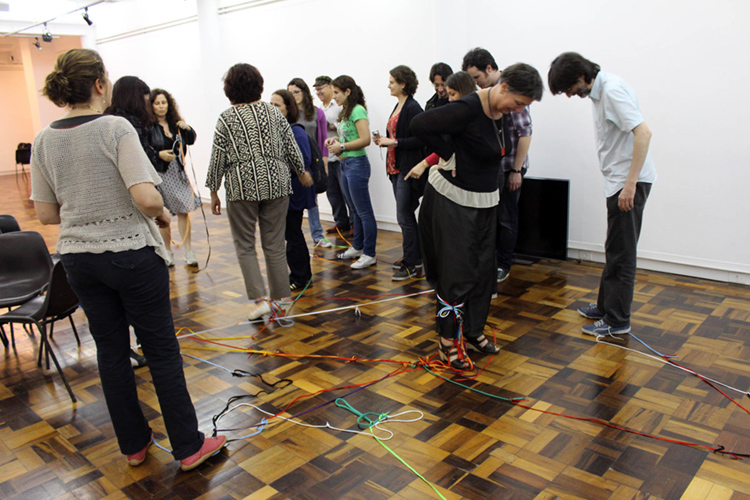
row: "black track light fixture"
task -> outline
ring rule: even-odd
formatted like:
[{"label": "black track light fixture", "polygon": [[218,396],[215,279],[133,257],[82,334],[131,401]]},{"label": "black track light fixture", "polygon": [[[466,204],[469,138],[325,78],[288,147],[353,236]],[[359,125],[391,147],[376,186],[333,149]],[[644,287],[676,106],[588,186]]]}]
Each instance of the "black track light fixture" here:
[{"label": "black track light fixture", "polygon": [[93,21],[90,18],[88,12],[88,7],[86,7],[84,12],[82,15],[83,19],[88,25],[89,26],[93,25]]},{"label": "black track light fixture", "polygon": [[42,35],[42,40],[45,42],[52,42],[53,38],[47,26],[47,23],[44,23],[44,31]]},{"label": "black track light fixture", "polygon": [[39,44],[39,39],[37,36],[35,39],[35,43],[33,44],[37,49],[41,51],[42,49],[42,47],[40,43]]}]

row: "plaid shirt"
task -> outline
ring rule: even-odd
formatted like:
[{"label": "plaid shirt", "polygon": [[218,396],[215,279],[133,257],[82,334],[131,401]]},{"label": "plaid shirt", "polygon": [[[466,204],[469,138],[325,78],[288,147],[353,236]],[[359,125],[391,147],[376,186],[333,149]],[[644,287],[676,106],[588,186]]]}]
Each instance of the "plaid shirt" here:
[{"label": "plaid shirt", "polygon": [[[520,113],[510,112],[512,127],[510,132],[512,143],[512,154],[504,156],[500,162],[504,172],[510,171],[514,166],[519,137],[532,136],[532,122],[528,106]],[[528,169],[529,165],[528,153],[522,167],[524,169]]]}]

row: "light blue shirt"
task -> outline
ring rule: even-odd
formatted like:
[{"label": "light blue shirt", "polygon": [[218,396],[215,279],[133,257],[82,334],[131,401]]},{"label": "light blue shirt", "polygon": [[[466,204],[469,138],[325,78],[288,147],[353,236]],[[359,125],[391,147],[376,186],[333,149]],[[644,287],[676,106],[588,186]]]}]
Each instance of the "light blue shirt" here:
[{"label": "light blue shirt", "polygon": [[[624,187],[629,173],[633,157],[634,139],[633,129],[644,122],[636,95],[632,88],[618,76],[600,71],[595,79],[589,96],[592,100],[598,153],[601,170],[605,180],[604,188],[606,197],[612,196]],[[654,183],[657,177],[655,167],[649,150],[637,182]]]}]

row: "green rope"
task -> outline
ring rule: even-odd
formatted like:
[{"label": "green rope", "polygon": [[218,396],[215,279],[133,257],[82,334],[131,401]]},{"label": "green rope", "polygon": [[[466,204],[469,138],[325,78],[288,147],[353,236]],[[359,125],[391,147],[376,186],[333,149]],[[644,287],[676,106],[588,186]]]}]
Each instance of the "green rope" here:
[{"label": "green rope", "polygon": [[473,391],[492,398],[500,400],[509,402],[522,401],[527,398],[521,397],[507,398],[488,393],[466,385],[460,383],[443,376],[430,370],[427,365],[423,364],[423,368],[428,372],[433,375],[447,381],[466,389]]},{"label": "green rope", "polygon": [[[425,478],[391,449],[375,435],[372,429],[374,425],[388,419],[389,412],[379,414],[374,412],[361,413],[353,407],[343,398],[339,398],[334,401],[336,406],[351,412],[358,417],[357,422],[360,427],[369,429],[376,441],[423,481],[432,488],[435,493],[443,500],[447,500],[433,484]],[[370,419],[370,415],[376,416],[377,420]]]},{"label": "green rope", "polygon": [[[335,405],[341,408],[349,411],[357,416],[357,423],[360,428],[367,429],[378,423],[387,419],[389,412],[380,414],[373,412],[362,413],[354,408],[343,398],[339,398],[335,400]],[[373,420],[370,416],[377,417]]]}]

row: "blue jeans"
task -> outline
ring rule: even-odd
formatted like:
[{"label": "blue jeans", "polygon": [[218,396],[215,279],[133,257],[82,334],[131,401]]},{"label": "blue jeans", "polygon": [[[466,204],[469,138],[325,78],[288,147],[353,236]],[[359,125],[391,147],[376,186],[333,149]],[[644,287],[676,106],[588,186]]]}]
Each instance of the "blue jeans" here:
[{"label": "blue jeans", "polygon": [[326,193],[332,208],[334,220],[337,227],[344,232],[348,231],[351,226],[349,214],[350,210],[344,197],[342,192],[340,178],[340,163],[337,159],[336,161],[329,161],[328,166],[328,184]]},{"label": "blue jeans", "polygon": [[[520,197],[522,186],[514,191],[510,191],[509,186],[509,179],[510,171],[502,173],[504,181],[500,196],[500,200],[497,209],[498,214],[497,227],[497,242],[496,259],[497,267],[505,270],[510,271],[512,265],[513,255],[518,238],[519,218],[518,204]],[[525,176],[526,170],[524,167],[521,173],[522,178]]]},{"label": "blue jeans", "polygon": [[157,255],[152,247],[120,252],[65,254],[62,259],[70,285],[78,296],[89,323],[89,330],[96,343],[98,365],[105,399],[122,454],[135,454],[147,445],[151,436],[151,430],[139,403],[134,374],[129,357],[130,345],[129,325],[133,327],[145,355],[173,451],[174,458],[179,460],[189,457],[200,450],[204,437],[198,429],[197,417],[186,386],[180,349],[175,333],[169,295],[169,274],[163,259]]},{"label": "blue jeans", "polygon": [[319,209],[317,205],[317,195],[316,197],[316,206],[307,209],[308,217],[308,223],[311,234],[315,243],[319,241],[324,238],[324,234],[319,215]]},{"label": "blue jeans", "polygon": [[354,230],[352,245],[356,250],[362,250],[365,255],[375,258],[376,252],[377,227],[371,202],[369,190],[369,181],[371,169],[367,156],[347,158],[341,158],[341,178],[342,190],[346,200],[352,209],[352,219]]}]

